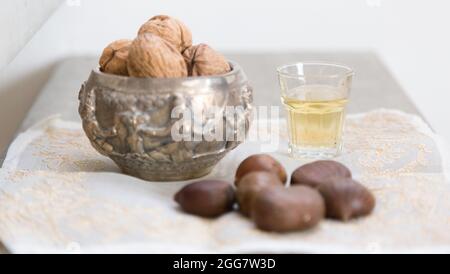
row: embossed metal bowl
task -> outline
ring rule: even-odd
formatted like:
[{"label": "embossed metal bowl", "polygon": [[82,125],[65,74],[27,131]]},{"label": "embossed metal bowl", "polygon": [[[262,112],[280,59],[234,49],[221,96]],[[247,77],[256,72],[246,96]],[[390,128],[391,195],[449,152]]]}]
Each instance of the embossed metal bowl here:
[{"label": "embossed metal bowl", "polygon": [[[151,181],[171,181],[197,178],[208,174],[220,159],[242,142],[237,136],[243,134],[237,131],[243,128],[246,134],[249,127],[251,111],[252,90],[242,69],[236,63],[230,62],[233,71],[223,75],[215,76],[176,78],[139,78],[125,77],[102,73],[97,69],[92,71],[88,80],[82,85],[79,95],[79,113],[82,119],[83,128],[93,147],[102,154],[109,157],[127,174]],[[172,128],[182,117],[173,117],[172,110],[188,110],[192,113],[203,113],[215,106],[222,116],[220,120],[215,117],[202,117],[201,122],[203,127],[219,126],[229,135],[230,131],[236,138],[208,141],[204,139],[190,141],[173,139]],[[240,115],[230,116],[225,113],[228,106],[237,106],[243,110]]]}]

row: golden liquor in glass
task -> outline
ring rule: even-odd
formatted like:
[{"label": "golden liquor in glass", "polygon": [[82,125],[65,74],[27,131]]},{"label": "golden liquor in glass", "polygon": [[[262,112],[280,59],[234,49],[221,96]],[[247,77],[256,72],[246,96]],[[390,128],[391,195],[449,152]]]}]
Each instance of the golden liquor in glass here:
[{"label": "golden liquor in glass", "polygon": [[345,118],[345,110],[348,99],[348,81],[338,82],[335,86],[329,81],[323,84],[315,78],[312,84],[304,83],[295,87],[290,87],[286,84],[292,83],[293,79],[288,79],[283,83],[280,74],[280,81],[282,94],[281,99],[287,111],[287,117],[289,136],[289,151],[290,155],[296,158],[331,158],[339,154],[342,148],[342,135]]}]

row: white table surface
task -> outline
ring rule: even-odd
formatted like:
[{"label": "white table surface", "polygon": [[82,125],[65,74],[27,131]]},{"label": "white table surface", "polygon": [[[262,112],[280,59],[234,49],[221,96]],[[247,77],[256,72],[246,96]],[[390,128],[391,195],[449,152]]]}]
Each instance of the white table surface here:
[{"label": "white table surface", "polygon": [[[302,60],[316,60],[346,64],[354,69],[355,73],[350,100],[348,108],[349,113],[363,112],[378,108],[392,108],[419,115],[423,117],[419,111],[405,93],[380,60],[373,52],[292,52],[290,53],[227,54],[228,59],[238,62],[245,71],[254,90],[254,105],[281,105],[276,69],[280,65]],[[57,67],[49,81],[42,91],[22,124],[20,130],[24,130],[41,119],[53,114],[61,114],[63,119],[79,121],[78,109],[78,92],[82,83],[86,80],[92,68],[97,66],[96,58],[91,57],[66,59]]]},{"label": "white table surface", "polygon": [[[362,112],[378,108],[392,108],[419,115],[423,117],[392,76],[377,56],[370,52],[289,52],[291,53],[243,54],[226,54],[229,59],[237,61],[244,69],[254,90],[254,105],[280,105],[278,84],[275,70],[277,66],[299,60],[316,60],[343,63],[353,67],[356,73],[353,83],[352,93],[348,110],[352,113]],[[78,109],[78,92],[82,82],[86,80],[92,68],[96,66],[97,62],[96,58],[90,57],[79,57],[65,60],[58,65],[49,81],[40,94],[22,124],[20,131],[24,130],[36,122],[52,114],[60,114],[63,119],[79,122]],[[0,254],[7,251],[0,245]]]}]

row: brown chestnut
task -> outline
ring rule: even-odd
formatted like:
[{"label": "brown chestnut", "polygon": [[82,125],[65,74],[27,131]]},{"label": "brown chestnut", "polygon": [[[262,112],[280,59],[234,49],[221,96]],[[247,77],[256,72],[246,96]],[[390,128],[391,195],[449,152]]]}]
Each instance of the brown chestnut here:
[{"label": "brown chestnut", "polygon": [[340,163],[335,161],[329,160],[320,160],[310,163],[306,164],[298,168],[292,173],[291,180],[291,185],[295,185],[299,184],[303,185],[307,185],[314,188],[318,187],[324,181],[331,177],[340,177],[351,178],[351,171],[347,167]]},{"label": "brown chestnut", "polygon": [[325,203],[318,191],[307,186],[294,186],[289,188],[277,188],[277,187],[262,189],[255,197],[252,206],[251,216],[258,228],[267,231],[284,232],[309,229],[318,224],[323,218],[325,214]]},{"label": "brown chestnut", "polygon": [[371,192],[364,186],[351,178],[333,177],[322,183],[317,189],[324,198],[326,206],[326,213],[327,217],[346,221],[350,219],[370,214],[375,206],[375,198]]},{"label": "brown chestnut", "polygon": [[250,214],[252,202],[257,193],[263,189],[276,186],[283,187],[283,183],[276,174],[265,171],[254,171],[256,172],[251,172],[242,177],[238,185],[236,192],[236,196],[239,207],[240,212],[245,216],[249,216]]},{"label": "brown chestnut", "polygon": [[264,171],[271,172],[277,175],[282,182],[285,183],[287,179],[287,175],[285,170],[283,166],[276,160],[271,156],[267,154],[257,154],[250,156],[243,161],[242,161],[238,168],[236,172],[235,179],[235,184],[238,185],[241,178],[248,173],[255,171]]},{"label": "brown chestnut", "polygon": [[225,181],[213,180],[204,180],[195,182],[184,187],[175,195],[174,199],[181,207],[185,212],[196,215],[206,217],[217,217],[233,209],[235,199],[234,190],[231,184]]}]

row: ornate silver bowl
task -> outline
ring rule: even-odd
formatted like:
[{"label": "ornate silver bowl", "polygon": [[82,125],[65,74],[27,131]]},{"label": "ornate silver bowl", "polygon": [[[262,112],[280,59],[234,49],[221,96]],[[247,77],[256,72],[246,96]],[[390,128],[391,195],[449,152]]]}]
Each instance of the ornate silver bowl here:
[{"label": "ornate silver bowl", "polygon": [[[252,90],[242,69],[236,63],[230,62],[233,70],[225,75],[166,79],[125,77],[103,73],[96,69],[92,71],[88,80],[82,85],[79,95],[79,110],[84,130],[94,148],[100,153],[109,157],[127,174],[151,181],[169,181],[193,179],[208,174],[217,163],[228,152],[236,147],[243,141],[239,136],[246,135],[250,125]],[[190,127],[186,126],[186,117],[173,115],[176,112],[205,113],[210,109],[218,109],[219,119],[205,115],[193,122],[198,126]],[[199,139],[196,129],[215,128],[221,128],[228,135],[224,139]],[[180,128],[192,136],[197,133],[197,139],[179,139],[179,135],[174,138],[174,126],[182,124]],[[241,111],[234,115],[229,115],[230,107],[238,107]]]}]

